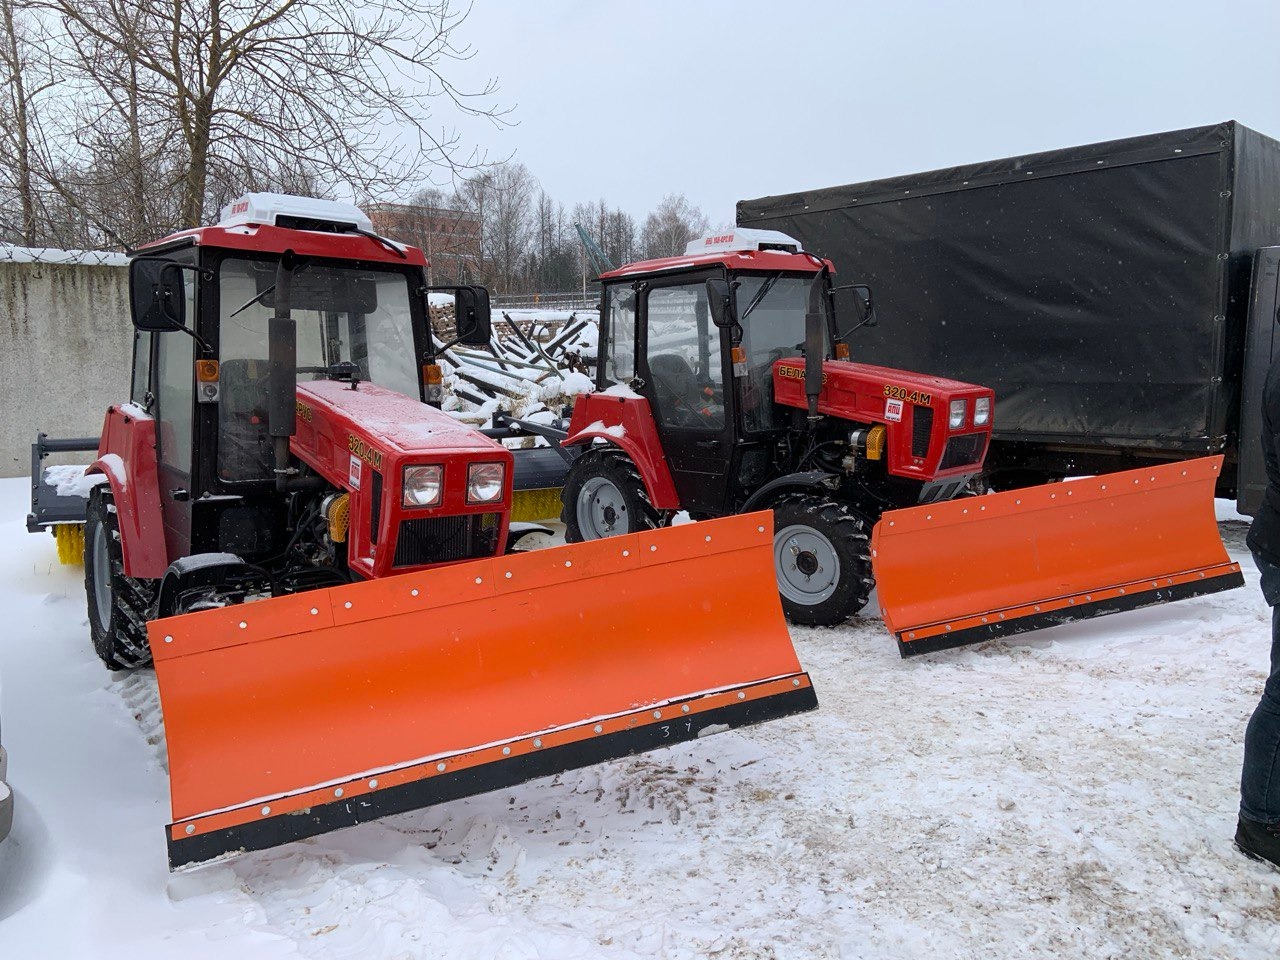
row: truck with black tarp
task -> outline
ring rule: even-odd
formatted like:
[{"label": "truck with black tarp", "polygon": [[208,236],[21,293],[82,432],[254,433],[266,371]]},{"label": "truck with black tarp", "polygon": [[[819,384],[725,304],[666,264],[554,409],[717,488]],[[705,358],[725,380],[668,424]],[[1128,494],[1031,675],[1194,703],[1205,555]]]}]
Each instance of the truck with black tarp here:
[{"label": "truck with black tarp", "polygon": [[860,360],[910,369],[936,369],[995,389],[997,404],[987,474],[996,487],[1020,486],[1075,474],[1102,472],[1223,452],[1226,458],[1219,495],[1238,497],[1242,512],[1252,512],[1265,485],[1258,439],[1260,387],[1273,350],[1280,246],[1280,142],[1233,122],[1064,149],[869,182],[739,202],[738,225],[781,230],[833,260],[843,281],[867,283],[874,289],[880,325],[859,330],[854,348]]}]

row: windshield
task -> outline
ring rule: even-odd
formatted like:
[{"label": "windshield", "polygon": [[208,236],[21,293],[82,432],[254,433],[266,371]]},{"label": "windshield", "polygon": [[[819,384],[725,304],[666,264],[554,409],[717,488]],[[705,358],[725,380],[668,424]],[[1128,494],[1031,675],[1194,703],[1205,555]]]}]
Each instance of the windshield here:
[{"label": "windshield", "polygon": [[[777,359],[802,355],[805,338],[805,323],[810,287],[817,279],[812,276],[789,276],[775,274],[739,274],[735,279],[736,312],[743,330],[742,347],[746,350],[748,370],[742,396],[747,430],[769,430],[784,425],[772,397],[772,366]],[[829,341],[826,356],[830,356]]]},{"label": "windshield", "polygon": [[[420,396],[407,277],[403,273],[366,270],[307,263],[294,270],[290,312],[297,325],[297,361],[299,382],[327,377],[318,370],[342,362],[354,363],[359,378],[415,398]],[[230,258],[222,263],[219,282],[221,385],[218,461],[219,477],[226,482],[272,478],[272,452],[267,430],[268,322],[274,311],[275,262]]]}]

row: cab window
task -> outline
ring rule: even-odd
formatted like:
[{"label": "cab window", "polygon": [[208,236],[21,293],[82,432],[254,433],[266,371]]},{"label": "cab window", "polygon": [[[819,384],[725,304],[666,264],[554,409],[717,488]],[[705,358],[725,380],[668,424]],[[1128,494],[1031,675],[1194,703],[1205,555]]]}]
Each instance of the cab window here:
[{"label": "cab window", "polygon": [[[312,263],[300,267],[293,275],[291,314],[296,323],[298,381],[326,378],[328,368],[340,362],[354,363],[358,378],[418,399],[420,391],[407,278],[403,273],[328,266]],[[219,281],[221,388],[219,412],[218,474],[224,482],[271,479],[273,459],[267,423],[268,325],[275,308],[270,293],[276,278],[274,262],[230,258],[222,263]]]},{"label": "cab window", "polygon": [[647,362],[659,421],[668,426],[719,429],[725,425],[724,385],[720,349],[720,330],[710,323],[705,281],[695,283],[656,287],[647,291]]},{"label": "cab window", "polygon": [[763,431],[785,426],[785,416],[773,401],[773,365],[778,359],[802,356],[805,337],[805,321],[812,278],[782,276],[776,274],[744,274],[739,276],[735,292],[737,315],[743,330],[742,345],[747,355],[747,375],[741,391],[746,430]]},{"label": "cab window", "polygon": [[604,366],[602,379],[607,383],[618,384],[629,384],[636,377],[636,292],[630,285],[614,285],[606,288],[606,308],[608,334],[606,349],[607,362]]}]

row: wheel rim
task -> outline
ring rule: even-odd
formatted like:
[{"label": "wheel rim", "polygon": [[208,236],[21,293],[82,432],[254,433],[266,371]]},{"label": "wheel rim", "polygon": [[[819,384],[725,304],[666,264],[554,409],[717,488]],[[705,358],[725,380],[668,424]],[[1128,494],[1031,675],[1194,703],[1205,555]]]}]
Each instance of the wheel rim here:
[{"label": "wheel rim", "polygon": [[795,603],[807,606],[819,604],[833,596],[839,583],[841,570],[839,558],[831,541],[823,534],[811,527],[801,524],[786,527],[776,533],[774,539],[775,566],[780,594]]},{"label": "wheel rim", "polygon": [[95,527],[92,551],[92,560],[94,579],[94,596],[100,625],[105,629],[110,622],[113,603],[110,586],[110,559],[108,554],[106,538],[107,532],[104,524],[99,523]]},{"label": "wheel rim", "polygon": [[629,517],[624,496],[613,482],[603,477],[593,477],[584,484],[578,496],[576,511],[579,529],[585,539],[590,540],[630,533]]}]

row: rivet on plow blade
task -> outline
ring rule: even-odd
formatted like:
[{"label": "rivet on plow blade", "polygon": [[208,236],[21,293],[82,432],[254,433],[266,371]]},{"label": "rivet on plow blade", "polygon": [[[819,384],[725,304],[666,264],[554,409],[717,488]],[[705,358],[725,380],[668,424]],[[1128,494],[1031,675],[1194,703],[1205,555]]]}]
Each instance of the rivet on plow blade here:
[{"label": "rivet on plow blade", "polygon": [[701,735],[815,709],[815,693],[795,654],[781,612],[773,566],[771,519],[757,513],[469,563],[170,618],[151,625],[169,758],[173,820],[167,832],[170,866],[182,867],[516,784],[613,758],[696,739]]},{"label": "rivet on plow blade", "polygon": [[966,511],[973,498],[888,512],[873,532],[877,583],[884,620],[905,657],[1243,586],[1240,565],[1231,561],[1218,534],[1213,496],[1221,461],[1219,456],[985,496],[978,515]]}]

